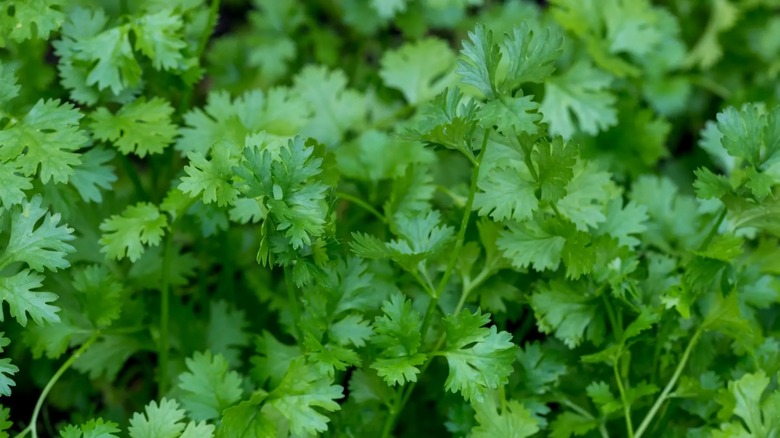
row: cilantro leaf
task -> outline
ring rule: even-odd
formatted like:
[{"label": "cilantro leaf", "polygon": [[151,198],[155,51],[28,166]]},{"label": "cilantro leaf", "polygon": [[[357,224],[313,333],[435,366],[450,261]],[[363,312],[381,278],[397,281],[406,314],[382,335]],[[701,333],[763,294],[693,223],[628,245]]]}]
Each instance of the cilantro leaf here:
[{"label": "cilantro leaf", "polygon": [[343,396],[343,388],[338,385],[332,385],[329,378],[320,374],[312,367],[307,365],[301,360],[294,360],[281,382],[269,395],[267,404],[278,411],[278,413],[288,421],[292,433],[298,435],[312,434],[325,431],[327,427],[328,418],[314,408],[320,408],[331,413],[341,408],[335,401]]},{"label": "cilantro leaf", "polygon": [[539,431],[538,420],[534,418],[530,412],[519,402],[515,400],[508,400],[505,405],[501,409],[489,398],[483,402],[474,404],[476,414],[475,418],[480,425],[471,430],[471,436],[475,438],[488,438],[499,437],[523,438],[531,436],[535,434]]},{"label": "cilantro leaf", "polygon": [[216,202],[220,206],[233,205],[236,201],[239,192],[232,183],[232,168],[235,164],[236,160],[232,155],[229,147],[222,142],[218,142],[211,149],[211,157],[207,160],[201,153],[192,152],[187,155],[190,161],[184,169],[187,175],[181,178],[179,189],[193,197],[198,197],[202,192],[202,199],[205,204]]},{"label": "cilantro leaf", "polygon": [[569,142],[565,142],[559,137],[555,137],[552,142],[542,139],[535,145],[532,154],[532,158],[537,167],[537,179],[540,189],[542,200],[556,202],[567,194],[566,188],[574,176],[574,169],[578,155],[578,148]]},{"label": "cilantro leaf", "polygon": [[99,108],[90,116],[91,128],[94,136],[100,140],[112,142],[120,152],[126,155],[134,153],[140,157],[144,157],[148,154],[160,154],[166,146],[172,143],[177,134],[176,126],[172,124],[171,119],[173,109],[167,101],[158,96],[148,101],[144,98],[140,98],[122,107],[116,114],[112,114],[104,107]]},{"label": "cilantro leaf", "polygon": [[447,341],[441,354],[447,359],[449,366],[449,373],[444,387],[451,392],[460,392],[465,399],[480,402],[484,400],[488,390],[497,388],[507,382],[507,378],[512,372],[512,364],[517,347],[511,341],[512,335],[506,332],[498,332],[495,326],[488,328],[482,327],[489,322],[489,315],[478,310],[474,313],[465,310],[456,315],[447,315],[444,319]]},{"label": "cilantro leaf", "polygon": [[620,244],[632,248],[640,245],[640,240],[634,235],[640,235],[647,230],[645,222],[648,220],[647,209],[644,205],[640,205],[631,200],[626,206],[621,206],[622,200],[616,198],[609,203],[605,216],[606,220],[599,225],[599,233],[605,233],[617,239]]},{"label": "cilantro leaf", "polygon": [[[578,131],[593,135],[617,123],[617,113],[614,106],[616,100],[614,96],[605,90],[610,84],[612,80],[608,75],[598,70],[586,62],[578,62],[562,74],[554,76],[546,81],[545,95],[540,107],[545,122],[549,124],[551,133],[569,139]],[[576,117],[577,123],[572,119],[572,115]]]},{"label": "cilantro leaf", "polygon": [[97,418],[88,421],[80,426],[70,425],[65,427],[60,433],[60,438],[118,438],[118,436],[114,434],[120,432],[117,424],[110,421],[106,422],[101,418]]},{"label": "cilantro leaf", "polygon": [[19,122],[8,126],[0,131],[0,162],[16,161],[20,173],[25,176],[32,176],[36,174],[40,165],[40,179],[44,184],[52,180],[57,183],[67,183],[74,172],[74,168],[81,164],[79,156],[75,151],[85,145],[88,139],[78,125],[83,115],[69,103],[62,103],[57,100],[39,100]]},{"label": "cilantro leaf", "polygon": [[19,206],[11,209],[11,228],[7,245],[0,259],[0,270],[13,262],[21,262],[25,263],[34,270],[40,272],[47,270],[55,271],[69,267],[70,263],[64,257],[76,249],[66,242],[74,240],[73,230],[65,225],[58,226],[60,215],[56,214],[52,215],[45,209],[41,207],[42,198],[36,195],[30,202],[25,201]]},{"label": "cilantro leaf", "polygon": [[144,413],[136,413],[132,416],[128,430],[130,438],[144,438],[153,436],[157,438],[213,438],[214,426],[194,422],[184,423],[184,412],[176,401],[164,398],[158,403],[153,401],[146,406]]},{"label": "cilantro leaf", "polygon": [[155,13],[144,15],[136,19],[133,24],[136,39],[135,48],[152,60],[154,67],[159,70],[181,69],[184,59],[181,52],[187,45],[182,38],[181,32],[183,25],[181,17],[172,10],[161,10]]},{"label": "cilantro leaf", "polygon": [[347,87],[347,78],[341,70],[329,71],[324,67],[313,67],[305,67],[294,79],[294,91],[310,109],[313,115],[305,126],[299,131],[302,135],[312,137],[327,145],[333,145],[340,141],[346,132],[362,122],[366,115],[366,98],[360,93]]},{"label": "cilantro leaf", "polygon": [[17,78],[14,69],[6,63],[0,62],[0,109],[3,109],[8,103],[19,95],[20,87],[17,82]]},{"label": "cilantro leaf", "polygon": [[0,47],[6,47],[8,40],[19,43],[34,38],[45,40],[49,38],[50,34],[59,29],[65,18],[63,11],[65,4],[65,0],[31,0],[15,1],[11,0],[10,4],[4,4],[0,11]]},{"label": "cilantro leaf", "polygon": [[121,215],[114,215],[102,222],[99,228],[104,233],[100,240],[101,250],[110,258],[120,260],[126,256],[133,262],[139,259],[144,251],[144,245],[157,246],[161,239],[168,225],[166,216],[161,214],[156,206],[144,202],[127,207]]},{"label": "cilantro leaf", "polygon": [[463,42],[462,57],[457,62],[456,72],[462,76],[462,82],[474,86],[488,99],[494,98],[498,92],[496,81],[496,72],[502,56],[498,45],[494,43],[493,32],[486,29],[484,25],[477,25],[474,30],[468,32],[469,40]]},{"label": "cilantro leaf", "polygon": [[434,97],[444,90],[452,80],[452,68],[455,63],[455,57],[448,45],[442,40],[430,38],[403,45],[399,49],[385,52],[380,62],[381,67],[379,75],[387,86],[401,91],[409,104],[418,104]]},{"label": "cilantro leaf", "polygon": [[382,308],[384,315],[377,317],[374,323],[374,330],[376,334],[370,341],[382,350],[379,358],[371,365],[388,385],[403,385],[407,382],[416,382],[420,371],[418,367],[426,360],[426,356],[418,351],[422,341],[420,331],[422,323],[421,315],[412,307],[412,303],[399,294],[394,294],[384,303]]},{"label": "cilantro leaf", "polygon": [[[59,308],[50,304],[58,298],[56,294],[49,292],[32,291],[42,286],[43,276],[37,274],[25,269],[9,277],[0,276],[0,303],[7,302],[10,309],[10,315],[15,318],[20,325],[26,326],[28,319],[28,314],[36,324],[40,325],[59,322],[60,318],[57,314]],[[5,321],[5,312],[0,312],[0,321]]]},{"label": "cilantro leaf", "polygon": [[248,92],[232,100],[228,93],[223,91],[216,91],[209,94],[204,109],[196,108],[184,114],[185,127],[180,130],[181,134],[174,147],[182,153],[198,152],[204,155],[215,142],[225,139],[231,145],[243,146],[248,134],[263,131],[271,138],[281,139],[285,142],[298,133],[309,122],[311,111],[308,104],[292,91],[285,88],[271,88],[267,93],[257,90]]},{"label": "cilantro leaf", "polygon": [[[0,395],[9,396],[11,395],[11,387],[16,385],[15,384],[11,377],[12,376],[19,371],[18,367],[12,364],[10,358],[0,359]],[[10,344],[10,340],[4,336],[4,332],[0,332],[0,353],[2,353],[6,347]]]},{"label": "cilantro leaf", "polygon": [[117,181],[117,177],[112,166],[108,164],[116,155],[113,151],[96,146],[81,154],[80,158],[83,163],[74,169],[74,173],[70,178],[70,184],[74,186],[84,201],[91,202],[101,202],[103,198],[100,189],[106,190],[110,189],[113,183]]},{"label": "cilantro leaf", "polygon": [[605,220],[604,208],[608,200],[612,198],[615,192],[609,173],[597,170],[591,162],[582,162],[574,168],[574,174],[567,186],[567,194],[556,203],[561,214],[575,224],[577,229],[581,231],[587,231],[588,227],[594,227]]},{"label": "cilantro leaf", "polygon": [[512,33],[508,35],[502,44],[503,53],[509,62],[507,74],[507,79],[510,84],[517,85],[529,82],[541,82],[547,78],[553,73],[557,59],[561,56],[563,37],[553,28],[541,29],[527,21],[523,21],[519,26],[512,29]]},{"label": "cilantro leaf", "polygon": [[584,337],[596,341],[600,340],[604,330],[604,325],[601,310],[592,297],[579,291],[574,284],[564,281],[556,280],[544,285],[540,285],[531,298],[531,305],[537,317],[537,325],[543,333],[554,333],[556,337],[562,340],[570,349],[579,345]]},{"label": "cilantro leaf", "polygon": [[512,161],[502,165],[499,165],[492,169],[487,167],[480,171],[477,185],[480,191],[475,194],[473,206],[481,216],[490,215],[494,220],[499,221],[510,219],[521,221],[530,218],[539,205],[535,194],[536,186],[528,168],[522,161]]},{"label": "cilantro leaf", "polygon": [[257,148],[247,147],[244,151],[245,161],[242,168],[235,169],[247,184],[241,188],[244,194],[253,198],[263,196],[270,216],[274,219],[277,230],[284,233],[295,249],[311,244],[313,238],[323,234],[326,210],[324,203],[326,187],[318,178],[321,171],[322,158],[315,155],[313,147],[305,145],[303,138],[297,137],[279,150],[278,157],[274,157],[268,148]]},{"label": "cilantro leaf", "polygon": [[501,232],[497,242],[499,248],[512,265],[518,268],[526,268],[531,265],[537,272],[549,269],[555,270],[559,265],[566,240],[563,236],[552,234],[532,221],[528,223],[510,223],[508,229]]},{"label": "cilantro leaf", "polygon": [[552,352],[544,350],[543,345],[538,342],[526,343],[524,348],[519,349],[517,355],[517,360],[521,367],[522,379],[523,385],[533,393],[539,394],[543,394],[550,391],[567,371],[566,365],[550,355]]},{"label": "cilantro leaf", "polygon": [[209,420],[218,418],[224,410],[240,400],[242,393],[240,376],[234,371],[228,371],[228,363],[222,355],[213,355],[208,351],[204,353],[196,352],[192,358],[185,360],[188,371],[180,375],[178,386],[185,393],[179,398],[193,420]]},{"label": "cilantro leaf", "polygon": [[21,203],[26,198],[25,191],[32,189],[33,186],[30,177],[22,175],[21,163],[17,161],[10,161],[8,162],[0,162],[0,201],[5,208]]},{"label": "cilantro leaf", "polygon": [[481,120],[481,124],[488,128],[495,126],[500,133],[509,136],[516,136],[523,133],[536,134],[538,130],[537,126],[537,122],[541,119],[541,115],[536,112],[539,107],[537,103],[532,100],[532,96],[514,97],[501,96],[490,101],[484,105],[478,110],[477,115]]}]

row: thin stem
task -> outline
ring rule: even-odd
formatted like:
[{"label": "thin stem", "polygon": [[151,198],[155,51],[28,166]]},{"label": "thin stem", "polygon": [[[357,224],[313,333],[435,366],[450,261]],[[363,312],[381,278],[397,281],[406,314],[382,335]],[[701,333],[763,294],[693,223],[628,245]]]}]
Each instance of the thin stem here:
[{"label": "thin stem", "polygon": [[465,235],[468,225],[475,195],[476,194],[479,171],[486,152],[490,131],[486,130],[484,134],[481,149],[474,166],[472,172],[469,192],[457,237],[455,245],[446,269],[437,289],[436,299],[438,299],[446,286],[456,264],[465,239]]},{"label": "thin stem", "polygon": [[615,334],[616,339],[622,339],[623,333],[623,327],[618,322],[614,308],[610,302],[606,295],[601,295],[604,302],[608,318]]},{"label": "thin stem", "polygon": [[693,349],[702,333],[702,329],[700,327],[694,334],[687,346],[680,361],[671,378],[641,423],[635,434],[634,438],[640,438],[647,429],[660,408],[671,392],[679,379]]},{"label": "thin stem", "polygon": [[590,420],[594,420],[597,418],[586,410],[575,403],[566,398],[561,399],[557,401],[578,413],[582,416]]},{"label": "thin stem", "polygon": [[16,436],[16,438],[21,438],[27,435],[27,433],[31,433],[32,438],[38,438],[37,425],[38,418],[44,402],[48,394],[59,379],[85,351],[97,340],[100,335],[100,331],[95,331],[85,343],[81,345],[55,373],[50,379],[39,396],[32,415],[30,423],[25,429]]},{"label": "thin stem", "polygon": [[168,376],[169,350],[169,333],[170,301],[170,271],[172,255],[172,237],[173,229],[171,229],[165,238],[165,243],[163,251],[163,255],[160,293],[161,293],[160,316],[160,335],[158,357],[159,355],[159,375],[158,398],[162,398],[165,394],[167,390]]},{"label": "thin stem", "polygon": [[295,337],[300,342],[304,342],[298,324],[301,318],[301,313],[300,304],[296,295],[296,289],[293,280],[292,273],[289,266],[284,266],[284,278],[291,310],[293,315],[293,320],[292,324]]},{"label": "thin stem", "polygon": [[[480,151],[472,170],[469,194],[464,208],[464,212],[456,240],[455,246],[444,274],[435,293],[428,306],[421,331],[421,339],[425,340],[432,316],[438,304],[441,294],[445,288],[455,266],[465,239],[465,235],[477,187],[477,181],[481,164],[486,152],[490,131],[486,130],[484,134]],[[410,382],[403,390],[399,405],[388,416],[383,427],[382,438],[387,438],[392,431],[397,417],[403,409],[413,392],[417,382]],[[419,374],[423,375],[431,363],[434,356],[432,353],[421,368]],[[439,351],[447,336],[443,334],[438,340],[432,352]]]},{"label": "thin stem", "polygon": [[385,216],[372,206],[358,197],[345,192],[337,191],[339,192],[335,192],[335,196],[342,199],[350,202],[362,208],[368,212],[384,223],[387,223]]},{"label": "thin stem", "polygon": [[631,417],[631,411],[627,396],[622,380],[622,378],[618,370],[618,362],[617,360],[613,362],[613,370],[614,374],[617,384],[623,406],[626,425],[627,430],[629,438],[634,438],[634,430]]},{"label": "thin stem", "polygon": [[721,225],[725,219],[728,210],[724,207],[722,207],[721,211],[717,217],[717,218],[704,240],[702,242],[699,248],[700,251],[706,249],[716,234]]}]

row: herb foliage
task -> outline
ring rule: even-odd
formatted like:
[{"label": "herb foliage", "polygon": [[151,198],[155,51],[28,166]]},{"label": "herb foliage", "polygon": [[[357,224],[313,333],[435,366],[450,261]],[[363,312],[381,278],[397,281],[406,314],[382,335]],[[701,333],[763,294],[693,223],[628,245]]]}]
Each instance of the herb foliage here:
[{"label": "herb foliage", "polygon": [[472,0],[252,0],[0,0],[0,437],[132,438],[322,436],[615,437],[771,437],[780,434],[778,304],[780,297],[780,4],[775,0],[554,0],[543,2]]}]

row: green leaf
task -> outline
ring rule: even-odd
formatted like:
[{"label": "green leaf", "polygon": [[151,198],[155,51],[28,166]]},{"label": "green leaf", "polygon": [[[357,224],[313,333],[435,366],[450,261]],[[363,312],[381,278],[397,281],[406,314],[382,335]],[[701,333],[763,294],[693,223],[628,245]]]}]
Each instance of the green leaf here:
[{"label": "green leaf", "polygon": [[208,95],[205,107],[194,109],[184,114],[184,125],[174,148],[182,153],[197,152],[205,155],[215,142],[225,139],[230,144],[239,147],[245,144],[247,135],[264,131],[270,142],[274,140],[278,143],[284,143],[302,130],[310,120],[311,111],[308,104],[294,91],[284,88],[272,88],[266,93],[259,90],[250,91],[232,100],[226,91],[214,91]]},{"label": "green leaf", "polygon": [[499,333],[494,325],[489,328],[482,327],[489,323],[489,314],[482,314],[480,310],[472,314],[467,309],[456,315],[447,315],[444,319],[447,340],[442,355],[448,360],[449,372],[444,388],[452,392],[459,392],[468,401],[483,402],[489,389],[495,389],[505,384],[513,370],[512,365],[517,347],[511,341],[512,335],[503,331]]},{"label": "green leaf", "polygon": [[508,229],[501,232],[497,243],[504,256],[511,262],[512,266],[521,269],[531,266],[537,271],[555,270],[559,265],[566,240],[564,237],[550,233],[533,222],[521,224],[511,223]]},{"label": "green leaf", "polygon": [[294,79],[294,91],[307,105],[313,115],[306,126],[301,129],[301,135],[314,138],[327,145],[335,145],[342,140],[346,132],[360,125],[367,115],[366,98],[360,93],[352,89],[347,88],[348,81],[346,75],[340,70],[329,71],[325,66],[306,66]]},{"label": "green leaf", "polygon": [[[740,379],[729,382],[728,389],[733,400],[733,414],[741,418],[744,423],[733,427],[742,434],[737,436],[772,436],[780,431],[780,423],[778,419],[780,414],[780,393],[774,391],[764,398],[764,394],[771,380],[761,369],[754,373],[744,374]],[[720,434],[716,436],[736,436]]]},{"label": "green leaf", "polygon": [[[578,131],[593,135],[610,127],[617,124],[617,113],[614,106],[616,98],[605,89],[613,82],[608,75],[598,70],[586,62],[578,62],[563,73],[546,80],[545,95],[540,108],[544,117],[544,121],[549,124],[551,133],[569,139]],[[572,119],[572,115],[576,117],[577,123]]]},{"label": "green leaf", "polygon": [[[18,96],[20,89],[15,72],[15,70],[6,63],[0,62],[0,110],[4,109],[8,102],[9,102]],[[0,46],[2,46],[2,42],[0,39]]]},{"label": "green leaf", "polygon": [[403,45],[399,49],[385,52],[381,58],[379,75],[387,86],[401,91],[409,104],[417,104],[429,100],[443,91],[452,81],[452,68],[455,64],[455,57],[447,43],[441,40],[432,38],[427,38]]},{"label": "green leaf", "polygon": [[550,76],[555,68],[555,63],[562,54],[562,48],[563,36],[555,29],[549,27],[543,30],[525,20],[519,27],[512,28],[512,33],[508,35],[502,44],[503,53],[509,62],[507,74],[507,81],[514,85],[530,82],[541,82]]},{"label": "green leaf", "polygon": [[300,248],[306,245],[311,245],[312,239],[323,233],[327,209],[325,203],[325,193],[328,187],[319,180],[323,160],[315,155],[313,147],[305,145],[302,138],[297,137],[279,150],[278,157],[274,157],[269,149],[245,148],[244,154],[246,159],[242,168],[234,168],[247,184],[241,189],[244,194],[250,197],[263,196],[270,215],[275,221],[276,229],[289,238],[294,249]]},{"label": "green leaf", "polygon": [[[12,379],[12,376],[18,372],[19,368],[11,363],[11,359],[7,358],[0,359],[0,395],[7,396],[11,396],[11,387],[16,385]],[[2,353],[6,347],[10,344],[10,340],[4,336],[5,332],[0,332],[0,353]]]},{"label": "green leaf", "polygon": [[468,32],[469,40],[463,42],[462,57],[457,62],[456,72],[461,75],[463,83],[473,85],[488,99],[494,98],[497,92],[496,79],[496,72],[501,58],[501,54],[498,45],[494,43],[492,31],[486,30],[485,26],[480,24],[476,26],[474,30]]},{"label": "green leaf", "polygon": [[477,113],[481,125],[487,128],[491,128],[495,126],[499,132],[509,137],[517,136],[524,133],[531,134],[536,134],[538,130],[537,123],[541,119],[541,115],[537,113],[539,105],[532,100],[532,96],[514,97],[501,96],[490,101],[481,107]]},{"label": "green leaf", "polygon": [[146,407],[144,413],[136,413],[132,416],[128,430],[130,438],[146,438],[150,437],[161,438],[209,438],[214,436],[214,426],[208,425],[203,422],[199,423],[184,423],[184,412],[176,401],[163,398],[159,403],[152,401]]},{"label": "green leaf", "polygon": [[208,160],[201,154],[197,152],[192,152],[187,155],[190,161],[184,169],[187,175],[181,178],[181,182],[177,188],[193,197],[199,197],[202,193],[202,199],[205,204],[216,202],[218,206],[233,205],[236,201],[239,192],[232,183],[233,174],[232,169],[238,162],[237,158],[232,155],[229,147],[222,142],[218,142],[211,149],[211,156]]},{"label": "green leaf", "polygon": [[18,170],[23,176],[35,176],[40,165],[40,181],[46,183],[52,180],[56,183],[67,183],[77,167],[82,163],[76,151],[85,145],[88,139],[78,125],[83,115],[69,103],[62,103],[57,100],[42,100],[38,101],[18,123],[9,125],[0,132],[0,162],[16,161]]},{"label": "green leaf", "polygon": [[130,41],[130,27],[126,25],[105,29],[108,20],[102,9],[90,11],[86,9],[74,8],[63,25],[62,40],[57,48],[60,55],[64,57],[66,63],[77,62],[83,65],[84,71],[83,84],[90,87],[96,85],[99,90],[109,89],[116,96],[127,89],[138,85],[141,79],[141,68],[136,59]]},{"label": "green leaf", "polygon": [[377,346],[381,352],[378,359],[371,365],[388,385],[403,385],[407,382],[416,382],[420,371],[418,367],[426,361],[426,355],[418,353],[421,343],[421,331],[422,319],[420,314],[412,307],[412,303],[396,292],[383,305],[382,310],[384,314],[376,318],[373,326],[376,334],[371,338],[371,343]]},{"label": "green leaf", "polygon": [[475,194],[473,208],[482,216],[489,216],[497,221],[512,219],[518,221],[529,219],[538,207],[538,201],[535,194],[536,185],[526,164],[520,161],[511,161],[492,168],[483,168],[480,172],[477,184],[479,191]]},{"label": "green leaf", "polygon": [[110,258],[120,260],[126,256],[133,262],[137,261],[144,252],[144,245],[154,246],[158,245],[168,225],[166,216],[161,214],[156,206],[144,202],[127,207],[121,215],[114,215],[102,222],[99,228],[104,233],[100,240],[101,250]]},{"label": "green leaf", "polygon": [[48,270],[56,271],[70,266],[69,261],[65,258],[68,253],[75,251],[74,247],[65,242],[73,240],[73,230],[65,225],[58,225],[60,218],[59,214],[51,214],[41,206],[41,197],[36,195],[29,202],[23,201],[21,205],[13,208],[10,213],[11,227],[7,245],[0,259],[0,269],[16,262],[24,263],[37,272]]},{"label": "green leaf", "polygon": [[597,343],[601,338],[604,330],[604,323],[599,307],[590,296],[575,288],[575,284],[560,280],[555,280],[544,285],[540,285],[531,298],[531,305],[537,317],[537,325],[542,333],[553,333],[570,348],[578,346],[586,336]]},{"label": "green leaf", "polygon": [[70,179],[70,184],[74,186],[84,201],[100,203],[103,199],[100,189],[107,190],[111,189],[112,184],[117,181],[113,166],[106,164],[114,159],[116,154],[112,151],[101,147],[94,147],[86,152],[81,154],[80,158],[83,163],[74,169],[74,173]]},{"label": "green leaf", "polygon": [[583,162],[574,168],[574,175],[567,185],[567,194],[557,202],[559,212],[573,223],[579,231],[587,231],[589,227],[595,227],[606,220],[604,210],[607,203],[616,193],[609,173],[597,170],[595,165],[590,162]]},{"label": "green leaf", "polygon": [[209,323],[206,336],[207,346],[212,353],[223,356],[231,367],[239,367],[241,363],[241,348],[250,344],[250,337],[246,330],[248,325],[245,312],[226,301],[211,301],[209,316]]},{"label": "green leaf", "polygon": [[144,98],[140,98],[122,107],[116,114],[112,114],[104,107],[98,108],[90,117],[90,126],[95,137],[101,140],[112,142],[122,154],[127,155],[133,153],[143,158],[148,154],[158,154],[163,152],[164,148],[173,142],[177,134],[176,126],[170,121],[174,110],[167,101],[158,96],[148,101]]},{"label": "green leaf", "polygon": [[184,60],[181,51],[188,45],[183,39],[182,30],[183,26],[182,17],[172,10],[160,10],[159,12],[145,15],[136,19],[133,23],[135,39],[135,48],[150,59],[155,69],[162,70],[181,69]]},{"label": "green leaf", "polygon": [[21,202],[26,199],[25,191],[32,189],[33,186],[30,177],[22,176],[22,164],[17,161],[10,161],[8,162],[0,162],[0,203],[2,203],[2,207],[8,208]]},{"label": "green leaf", "polygon": [[66,2],[62,0],[24,0],[20,1],[13,1],[0,7],[0,47],[5,47],[10,40],[18,43],[35,38],[45,40],[49,38],[50,34],[58,30],[65,18],[63,11]]},{"label": "green leaf", "polygon": [[632,201],[622,207],[623,202],[619,197],[609,202],[606,213],[605,221],[599,225],[599,234],[606,234],[616,239],[620,245],[626,246],[630,248],[634,248],[640,244],[640,240],[636,236],[646,231],[646,223],[648,219],[647,208]]},{"label": "green leaf", "polygon": [[223,411],[240,400],[243,392],[241,387],[242,383],[241,378],[235,371],[228,371],[228,364],[224,357],[218,354],[214,355],[208,351],[204,353],[196,352],[192,358],[185,360],[188,371],[180,375],[178,385],[184,394],[179,398],[193,420],[210,420],[219,418]]},{"label": "green leaf", "polygon": [[60,431],[60,437],[65,438],[117,438],[120,436],[114,434],[120,432],[117,424],[110,421],[106,422],[101,418],[90,420],[80,426],[70,425]]},{"label": "green leaf", "polygon": [[266,415],[261,410],[260,406],[268,394],[263,391],[258,391],[248,400],[226,410],[223,415],[217,436],[220,438],[229,438],[238,436],[244,438],[275,438],[277,435],[277,428],[275,423]]},{"label": "green leaf", "polygon": [[517,360],[521,367],[522,378],[520,380],[524,387],[528,388],[532,393],[541,394],[547,393],[555,386],[556,386],[561,378],[567,371],[566,365],[553,356],[551,356],[551,352],[544,349],[542,344],[538,342],[526,343],[525,347],[518,350],[517,356]]},{"label": "green leaf", "polygon": [[267,405],[278,411],[280,415],[286,419],[293,434],[298,435],[313,434],[327,430],[328,418],[315,408],[320,408],[328,412],[332,412],[340,409],[339,405],[335,400],[343,397],[343,388],[338,385],[333,385],[329,377],[321,375],[315,368],[305,364],[302,360],[294,360],[280,384],[269,394]]},{"label": "green leaf", "polygon": [[493,438],[497,437],[516,438],[522,438],[529,437],[537,433],[539,430],[538,420],[534,418],[529,410],[519,402],[515,400],[508,400],[500,409],[491,399],[487,399],[483,402],[473,404],[476,413],[475,418],[479,425],[470,431],[473,438]]},{"label": "green leaf", "polygon": [[536,144],[532,154],[532,158],[537,167],[537,180],[541,193],[541,199],[550,202],[556,202],[567,194],[566,188],[574,176],[574,169],[578,156],[578,148],[569,142],[564,142],[561,137],[555,137],[552,142],[542,139]]},{"label": "green leaf", "polygon": [[717,129],[721,134],[720,142],[722,146],[731,156],[743,159],[751,165],[757,168],[768,159],[780,153],[780,131],[777,120],[779,119],[780,108],[774,108],[768,115],[756,104],[746,104],[738,111],[733,107],[729,107],[717,115]]}]

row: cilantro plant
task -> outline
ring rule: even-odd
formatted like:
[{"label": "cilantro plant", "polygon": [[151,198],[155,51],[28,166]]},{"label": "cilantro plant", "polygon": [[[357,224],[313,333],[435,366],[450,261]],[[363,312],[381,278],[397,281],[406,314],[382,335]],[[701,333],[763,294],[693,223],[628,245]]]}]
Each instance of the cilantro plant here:
[{"label": "cilantro plant", "polygon": [[551,0],[547,2],[480,0],[0,0],[0,437],[131,438],[352,437],[774,437],[780,435],[780,306],[780,3],[776,0]]}]

